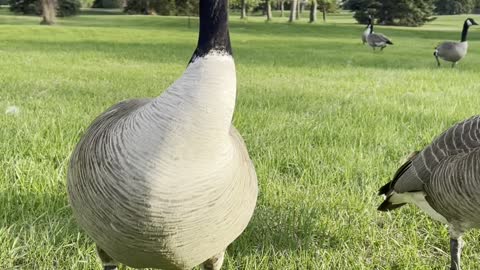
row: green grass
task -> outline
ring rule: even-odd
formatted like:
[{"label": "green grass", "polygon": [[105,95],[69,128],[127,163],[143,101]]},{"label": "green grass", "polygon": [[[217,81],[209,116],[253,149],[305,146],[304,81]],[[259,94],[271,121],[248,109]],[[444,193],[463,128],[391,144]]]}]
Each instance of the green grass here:
[{"label": "green grass", "polygon": [[[328,17],[328,24],[286,23],[286,17],[266,24],[263,18],[249,18],[246,22],[232,17],[231,32],[238,75],[238,99],[234,122],[245,138],[257,170],[260,186],[258,205],[253,219],[244,234],[229,247],[224,269],[445,269],[449,261],[448,232],[444,226],[431,220],[412,205],[391,213],[377,213],[376,208],[382,199],[376,196],[377,189],[391,177],[405,155],[428,144],[435,136],[454,123],[479,112],[480,89],[478,70],[480,63],[480,27],[470,29],[470,54],[453,70],[447,65],[437,68],[432,54],[434,45],[445,39],[459,39],[464,16],[441,17],[422,28],[384,27],[379,25],[376,30],[390,36],[395,44],[381,53],[374,53],[359,41],[363,26],[355,24],[348,14]],[[182,74],[196,44],[198,22],[193,19],[189,28],[187,18],[100,15],[87,15],[59,20],[55,27],[38,26],[39,18],[13,16],[0,8],[0,269],[100,269],[92,241],[76,226],[66,197],[65,178],[69,155],[84,130],[95,117],[109,106],[123,99],[157,96]],[[463,262],[465,269],[478,269],[480,252],[479,233],[472,231],[466,235]],[[7,106],[20,107],[18,115],[4,114]]]}]

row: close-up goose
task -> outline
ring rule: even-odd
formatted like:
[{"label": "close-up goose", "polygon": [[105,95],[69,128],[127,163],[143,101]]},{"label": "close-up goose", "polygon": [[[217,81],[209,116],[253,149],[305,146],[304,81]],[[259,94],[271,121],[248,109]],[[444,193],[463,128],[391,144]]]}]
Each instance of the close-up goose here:
[{"label": "close-up goose", "polygon": [[367,38],[368,36],[371,32],[370,27],[371,29],[372,20],[370,15],[368,18],[368,22],[366,27],[362,34],[362,42],[363,46],[367,41]]},{"label": "close-up goose", "polygon": [[468,32],[470,26],[475,25],[479,25],[473,19],[469,18],[464,21],[460,42],[449,41],[441,43],[435,49],[434,54],[438,66],[440,66],[439,58],[444,60],[448,62],[452,62],[452,67],[455,67],[456,63],[466,56],[468,48],[467,36]]},{"label": "close-up goose", "polygon": [[393,42],[387,37],[384,34],[380,33],[374,33],[374,25],[373,21],[370,17],[369,20],[369,29],[369,33],[366,38],[367,43],[371,46],[374,51],[376,49],[375,48],[379,47],[381,51],[388,45],[393,45]]},{"label": "close-up goose", "polygon": [[199,265],[205,269],[220,270],[226,248],[244,231],[252,216],[256,202],[258,190],[256,173],[242,138],[232,124],[236,95],[236,74],[228,28],[228,0],[199,0],[200,20],[198,45],[183,75],[158,97],[150,99],[138,99],[121,102],[113,106],[94,120],[79,142],[71,157],[67,185],[69,198],[75,219],[79,225],[94,241],[104,269],[116,269],[119,263],[136,268],[158,268],[166,270],[189,269]]},{"label": "close-up goose", "polygon": [[460,258],[463,245],[462,236],[467,230],[480,227],[480,116],[476,116],[455,125],[443,133],[428,146],[420,152],[411,156],[408,161],[399,168],[391,181],[382,187],[378,193],[386,197],[383,203],[379,206],[378,211],[389,211],[402,206],[407,203],[412,203],[416,205],[434,219],[449,225],[451,260],[451,270],[460,270]]}]

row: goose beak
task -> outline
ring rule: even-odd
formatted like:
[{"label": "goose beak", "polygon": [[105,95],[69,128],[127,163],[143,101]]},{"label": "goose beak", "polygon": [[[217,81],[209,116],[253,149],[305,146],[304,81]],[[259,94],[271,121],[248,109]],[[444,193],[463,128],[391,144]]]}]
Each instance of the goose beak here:
[{"label": "goose beak", "polygon": [[476,21],[472,20],[472,24],[474,25],[478,25],[478,23]]}]

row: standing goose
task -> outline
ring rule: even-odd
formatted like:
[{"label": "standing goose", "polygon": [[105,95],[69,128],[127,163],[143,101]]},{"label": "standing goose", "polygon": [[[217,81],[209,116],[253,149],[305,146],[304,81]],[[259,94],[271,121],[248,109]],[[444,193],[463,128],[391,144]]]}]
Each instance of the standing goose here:
[{"label": "standing goose", "polygon": [[392,181],[380,188],[379,194],[386,197],[383,203],[377,209],[381,211],[389,211],[397,208],[407,203],[412,203],[416,205],[434,219],[449,225],[451,257],[451,270],[459,270],[461,252],[463,245],[461,237],[467,230],[474,228],[480,228],[480,116],[476,116],[453,126],[438,137],[428,146],[420,152],[412,157],[398,169]]},{"label": "standing goose", "polygon": [[160,268],[164,270],[179,270],[190,269],[201,264],[204,269],[220,270],[226,247],[241,234],[251,219],[255,207],[258,191],[256,174],[243,140],[231,123],[235,105],[236,91],[236,76],[228,29],[228,0],[199,0],[200,24],[198,45],[183,75],[157,98],[124,101],[113,106],[97,118],[90,126],[72,154],[67,181],[68,194],[75,219],[94,241],[104,269],[117,269],[118,262],[136,268]]},{"label": "standing goose", "polygon": [[367,43],[375,50],[375,48],[379,47],[382,52],[383,50],[387,45],[388,44],[393,45],[389,38],[384,35],[380,33],[374,33],[373,28],[373,20],[369,19],[370,25],[369,33],[366,38]]},{"label": "standing goose", "polygon": [[461,36],[461,42],[456,42],[450,41],[444,42],[437,46],[433,54],[435,56],[438,66],[440,66],[439,58],[452,63],[452,68],[455,67],[456,63],[462,59],[467,53],[468,47],[467,36],[469,27],[473,25],[479,25],[472,18],[467,18],[464,23]]},{"label": "standing goose", "polygon": [[372,22],[371,16],[369,16],[368,19],[368,23],[365,29],[362,34],[362,44],[364,45],[367,41],[367,36],[370,34],[371,30],[370,30]]}]

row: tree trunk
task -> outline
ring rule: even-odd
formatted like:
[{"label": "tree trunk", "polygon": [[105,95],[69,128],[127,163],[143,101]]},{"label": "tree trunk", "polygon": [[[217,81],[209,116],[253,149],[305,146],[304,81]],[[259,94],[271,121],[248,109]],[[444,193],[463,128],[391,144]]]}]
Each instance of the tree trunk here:
[{"label": "tree trunk", "polygon": [[326,6],[325,2],[322,6],[323,20],[323,22],[326,22]]},{"label": "tree trunk", "polygon": [[296,5],[297,3],[296,8],[295,16],[296,20],[299,20],[300,16],[299,12],[300,6],[300,1],[302,0],[296,0]]},{"label": "tree trunk", "polygon": [[280,17],[284,17],[284,4],[285,0],[281,0],[280,3],[280,8],[281,10]]},{"label": "tree trunk", "polygon": [[247,17],[246,8],[246,0],[242,0],[241,3],[241,17],[239,18],[243,19]]},{"label": "tree trunk", "polygon": [[289,22],[292,22],[296,20],[296,14],[297,0],[291,0],[291,4],[290,13]]},{"label": "tree trunk", "polygon": [[302,14],[304,10],[304,0],[300,0],[302,1],[299,1],[299,13]]},{"label": "tree trunk", "polygon": [[317,0],[312,0],[310,7],[310,21],[308,22],[312,23],[315,23],[317,19]]},{"label": "tree trunk", "polygon": [[54,0],[41,0],[42,12],[42,16],[43,18],[40,24],[49,25],[55,24],[56,10],[56,1]]},{"label": "tree trunk", "polygon": [[266,0],[266,9],[267,21],[270,21],[272,18],[271,0]]}]

